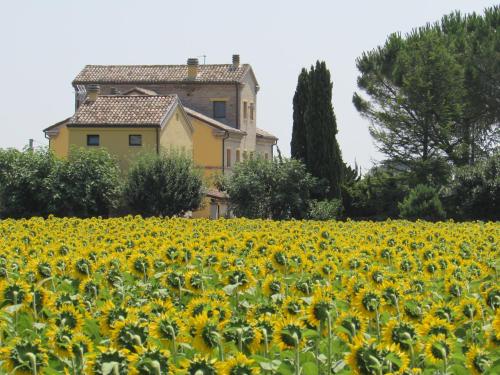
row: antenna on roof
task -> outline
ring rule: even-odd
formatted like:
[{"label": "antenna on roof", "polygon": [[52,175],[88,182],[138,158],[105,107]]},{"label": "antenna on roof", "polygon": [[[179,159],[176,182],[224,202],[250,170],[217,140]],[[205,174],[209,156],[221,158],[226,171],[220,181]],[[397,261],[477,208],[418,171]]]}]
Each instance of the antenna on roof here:
[{"label": "antenna on roof", "polygon": [[201,58],[202,56],[203,60],[203,63],[205,66],[206,62],[206,57],[208,56],[204,54],[197,57]]}]

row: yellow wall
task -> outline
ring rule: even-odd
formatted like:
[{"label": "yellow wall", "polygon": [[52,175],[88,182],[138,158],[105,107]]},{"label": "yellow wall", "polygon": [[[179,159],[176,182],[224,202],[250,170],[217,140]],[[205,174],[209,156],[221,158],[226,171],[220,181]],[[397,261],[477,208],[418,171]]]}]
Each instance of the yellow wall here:
[{"label": "yellow wall", "polygon": [[168,152],[171,151],[184,152],[188,155],[192,155],[193,148],[192,131],[188,123],[188,121],[179,107],[175,111],[163,128],[160,135],[160,148]]},{"label": "yellow wall", "polygon": [[[91,149],[96,146],[87,146],[87,135],[95,134],[100,136],[100,147],[105,148],[112,155],[118,158],[121,169],[126,170],[133,159],[141,152],[156,152],[156,128],[69,128],[69,144],[78,147],[85,147]],[[129,135],[142,135],[142,146],[129,146]]]},{"label": "yellow wall", "polygon": [[204,122],[194,117],[189,116],[191,123],[194,127],[193,140],[193,157],[195,165],[204,168],[204,178],[209,179],[216,174],[222,173],[222,138],[214,136],[214,131],[215,129]]},{"label": "yellow wall", "polygon": [[63,157],[67,157],[69,148],[69,144],[68,129],[66,125],[60,125],[59,129],[59,133],[55,136],[51,136],[49,143],[51,152],[52,150],[56,156]]}]

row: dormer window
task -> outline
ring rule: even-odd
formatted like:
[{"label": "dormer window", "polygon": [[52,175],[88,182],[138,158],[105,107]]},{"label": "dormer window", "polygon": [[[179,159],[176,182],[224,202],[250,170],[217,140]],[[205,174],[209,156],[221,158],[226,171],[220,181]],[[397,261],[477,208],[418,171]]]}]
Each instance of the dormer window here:
[{"label": "dormer window", "polygon": [[250,120],[254,120],[254,103],[250,103]]},{"label": "dormer window", "polygon": [[247,101],[244,101],[243,104],[243,118],[246,119],[247,119],[248,111],[248,105]]},{"label": "dormer window", "polygon": [[87,135],[87,146],[99,146],[100,143],[100,139],[99,135],[91,134],[93,135]]},{"label": "dormer window", "polygon": [[214,101],[213,104],[213,115],[214,119],[225,119],[226,117],[226,102],[224,101]]}]

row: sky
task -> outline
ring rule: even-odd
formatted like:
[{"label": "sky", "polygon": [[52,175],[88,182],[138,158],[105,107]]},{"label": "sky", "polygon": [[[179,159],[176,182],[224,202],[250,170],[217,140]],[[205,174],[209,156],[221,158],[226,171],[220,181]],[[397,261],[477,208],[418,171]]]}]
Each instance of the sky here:
[{"label": "sky", "polygon": [[276,0],[231,1],[221,0],[140,0],[30,0],[0,0],[0,148],[23,148],[31,137],[37,146],[47,145],[42,129],[74,114],[74,95],[71,82],[85,64],[185,64],[188,57],[206,57],[206,63],[230,63],[232,54],[240,54],[242,63],[251,63],[261,87],[257,102],[257,126],[279,136],[278,146],[284,155],[289,155],[292,124],[292,102],[298,75],[302,67],[307,67],[319,60],[324,60],[331,72],[333,84],[333,103],[339,131],[337,136],[344,160],[352,165],[355,161],[365,171],[382,158],[368,132],[369,123],[358,114],[351,102],[357,80],[356,58],[364,52],[383,44],[389,34],[396,32],[406,33],[419,26],[439,20],[442,15],[458,10],[464,13],[475,11],[481,13],[485,7],[495,5],[497,1],[475,0],[328,0],[288,1]]}]

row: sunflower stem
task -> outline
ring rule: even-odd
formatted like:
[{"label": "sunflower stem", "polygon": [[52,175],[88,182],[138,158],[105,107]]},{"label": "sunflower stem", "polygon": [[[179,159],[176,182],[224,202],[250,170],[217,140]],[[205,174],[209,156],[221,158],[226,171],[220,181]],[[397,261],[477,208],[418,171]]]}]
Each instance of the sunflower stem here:
[{"label": "sunflower stem", "polygon": [[29,358],[30,363],[32,367],[32,371],[33,375],[37,375],[36,361],[36,357],[34,353],[29,352],[25,355]]},{"label": "sunflower stem", "polygon": [[377,333],[377,338],[379,344],[381,339],[380,334],[380,317],[378,309],[378,307],[375,308],[376,315]]},{"label": "sunflower stem", "polygon": [[294,332],[293,337],[295,341],[295,375],[300,375],[300,350],[299,341],[298,337],[296,333],[295,334]]},{"label": "sunflower stem", "polygon": [[327,373],[329,374],[331,373],[332,365],[331,340],[332,342],[332,327],[331,316],[330,311],[327,311],[327,318],[328,330],[327,351]]}]

